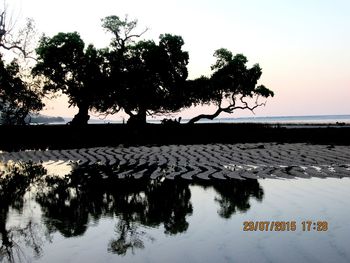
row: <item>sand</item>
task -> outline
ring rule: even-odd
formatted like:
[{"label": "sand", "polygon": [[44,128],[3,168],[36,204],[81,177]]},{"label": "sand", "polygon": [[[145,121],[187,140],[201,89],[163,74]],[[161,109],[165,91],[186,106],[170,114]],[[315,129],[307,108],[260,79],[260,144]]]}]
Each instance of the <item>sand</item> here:
[{"label": "sand", "polygon": [[0,152],[0,158],[2,162],[14,161],[51,162],[75,162],[79,165],[90,165],[94,164],[107,165],[118,165],[124,167],[123,172],[117,175],[121,178],[128,176],[139,178],[147,174],[147,167],[155,166],[159,169],[154,169],[150,177],[155,178],[162,176],[171,179],[180,177],[190,180],[195,178],[206,179],[225,179],[229,178],[240,179],[250,178],[254,179],[267,178],[303,178],[318,177],[322,178],[331,177],[350,177],[350,146],[339,146],[313,145],[300,143],[288,144],[266,143],[243,143],[240,144],[179,145],[153,146],[125,147],[121,146],[115,147],[103,147],[61,150],[48,150],[44,151],[32,150],[13,152]]}]

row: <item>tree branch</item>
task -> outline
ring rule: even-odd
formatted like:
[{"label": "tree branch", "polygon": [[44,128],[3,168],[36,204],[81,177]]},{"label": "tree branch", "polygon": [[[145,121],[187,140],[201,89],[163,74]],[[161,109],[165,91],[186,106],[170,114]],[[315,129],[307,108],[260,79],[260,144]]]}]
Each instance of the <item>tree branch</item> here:
[{"label": "tree branch", "polygon": [[12,29],[11,27],[10,29],[6,27],[6,10],[4,10],[0,15],[0,47],[5,49],[8,50],[15,50],[15,49],[19,51],[23,54],[24,58],[28,58],[36,60],[37,59],[29,55],[29,53],[32,53],[26,51],[27,46],[29,45],[29,41],[32,36],[31,33],[34,33],[33,21],[29,19],[27,21],[26,27],[22,29],[18,32],[19,36],[16,41],[14,38],[11,33]]},{"label": "tree branch", "polygon": [[134,37],[140,37],[149,30],[147,29],[149,28],[145,28],[145,30],[138,34],[134,34],[126,36],[124,39],[124,41],[126,41],[131,38]]},{"label": "tree branch", "polygon": [[242,109],[242,110],[247,109],[254,113],[254,110],[258,107],[267,105],[266,104],[266,102],[262,103],[258,103],[257,98],[254,106],[249,106],[249,104],[245,101],[244,100],[244,96],[242,95],[239,100],[240,100],[243,105],[244,106],[236,106],[236,102],[234,98],[233,101],[229,106],[222,108],[221,105],[222,102],[220,101],[218,108],[215,113],[211,114],[201,114],[189,120],[188,124],[192,124],[202,119],[207,119],[212,120],[217,117],[223,112],[229,113],[233,113],[235,110]]},{"label": "tree branch", "polygon": [[197,122],[202,119],[207,119],[212,120],[221,114],[221,112],[225,111],[225,109],[224,109],[220,107],[219,107],[215,113],[213,114],[201,114],[189,120],[190,121],[186,124],[195,124],[193,123]]},{"label": "tree branch", "polygon": [[8,46],[4,44],[0,43],[0,47],[1,47],[7,50],[16,49],[18,49],[20,51],[26,56],[26,51],[21,47],[16,44],[15,44]]}]

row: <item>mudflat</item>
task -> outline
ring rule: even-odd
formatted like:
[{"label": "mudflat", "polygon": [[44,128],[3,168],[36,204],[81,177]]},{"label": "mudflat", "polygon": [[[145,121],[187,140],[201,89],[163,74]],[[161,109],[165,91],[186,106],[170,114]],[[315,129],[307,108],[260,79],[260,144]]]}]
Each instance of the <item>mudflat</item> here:
[{"label": "mudflat", "polygon": [[120,178],[130,177],[139,178],[148,176],[152,179],[159,177],[164,177],[168,179],[182,178],[187,179],[241,179],[278,178],[343,177],[350,177],[350,147],[346,145],[329,145],[298,143],[239,143],[235,144],[204,144],[182,145],[142,146],[125,146],[121,145],[114,147],[98,147],[74,149],[48,150],[4,151],[0,153],[0,161],[5,162],[11,161],[36,162],[45,162],[51,164],[63,164],[67,162],[75,162],[78,166],[91,165],[103,165],[116,167],[115,174]]}]

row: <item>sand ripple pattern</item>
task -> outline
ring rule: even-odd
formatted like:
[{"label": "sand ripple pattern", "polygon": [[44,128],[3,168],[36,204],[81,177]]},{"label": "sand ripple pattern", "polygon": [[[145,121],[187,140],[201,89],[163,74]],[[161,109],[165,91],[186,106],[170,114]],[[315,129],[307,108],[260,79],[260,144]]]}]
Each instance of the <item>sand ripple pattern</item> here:
[{"label": "sand ripple pattern", "polygon": [[171,179],[179,177],[190,179],[196,178],[205,179],[224,179],[231,178],[238,179],[251,178],[255,179],[264,178],[274,178],[345,177],[350,177],[350,146],[342,146],[313,145],[303,144],[284,144],[268,143],[256,144],[251,143],[247,144],[226,144],[192,145],[143,146],[135,147],[105,147],[59,150],[4,152],[0,152],[0,159],[4,162],[11,161],[54,162],[75,162],[81,165],[90,165],[97,164],[124,167],[118,175],[121,179],[128,176],[139,178],[143,176],[149,176],[154,179],[161,176]]}]

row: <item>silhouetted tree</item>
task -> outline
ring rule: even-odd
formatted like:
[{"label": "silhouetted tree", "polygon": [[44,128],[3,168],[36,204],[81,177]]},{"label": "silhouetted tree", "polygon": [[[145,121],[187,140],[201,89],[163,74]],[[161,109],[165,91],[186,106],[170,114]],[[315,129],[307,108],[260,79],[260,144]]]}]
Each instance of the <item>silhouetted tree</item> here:
[{"label": "silhouetted tree", "polygon": [[130,46],[126,55],[124,73],[122,79],[123,83],[120,87],[119,94],[119,104],[130,117],[130,121],[134,121],[138,123],[146,123],[146,115],[161,114],[178,111],[183,105],[181,99],[182,94],[188,74],[187,70],[188,58],[188,53],[181,50],[184,43],[183,39],[179,36],[167,34],[160,36],[159,45],[152,41],[140,41],[134,45]]},{"label": "silhouetted tree", "polygon": [[26,19],[26,23],[24,27],[19,29],[15,33],[15,26],[13,21],[11,17],[8,17],[7,5],[4,2],[2,10],[0,7],[0,48],[7,50],[16,52],[20,54],[25,58],[30,58],[30,54],[33,52],[30,50],[30,46],[34,38],[35,32],[35,28],[33,19]]},{"label": "silhouetted tree", "polygon": [[134,38],[140,37],[148,30],[147,28],[139,33],[135,33],[137,26],[138,21],[136,19],[132,20],[129,20],[127,15],[123,20],[115,15],[111,15],[113,16],[108,16],[102,19],[102,27],[108,32],[113,34],[113,38],[111,44],[113,50],[122,51],[119,53],[123,55],[127,48],[127,46],[134,42]]},{"label": "silhouetted tree", "polygon": [[105,71],[108,81],[100,89],[101,99],[94,102],[96,109],[105,116],[119,112],[121,108],[119,104],[119,90],[123,82],[122,80],[124,75],[125,63],[125,55],[130,45],[134,43],[134,39],[142,36],[147,30],[147,28],[144,30],[137,33],[137,20],[131,20],[126,16],[123,20],[117,16],[114,15],[108,16],[102,19],[102,27],[109,33],[113,35],[109,48],[104,49],[103,54],[107,62],[107,70]]},{"label": "silhouetted tree", "polygon": [[31,53],[28,47],[35,33],[33,20],[28,19],[25,27],[14,33],[14,26],[7,17],[6,5],[4,10],[0,10],[0,123],[5,124],[14,124],[18,125],[25,124],[25,119],[29,112],[36,112],[42,109],[44,105],[41,101],[41,94],[40,89],[27,80],[25,82],[21,72],[18,61],[15,58],[10,64],[6,65],[3,59],[2,51],[13,51],[18,53],[27,59]]},{"label": "silhouetted tree", "polygon": [[36,50],[38,57],[38,62],[33,69],[33,74],[37,76],[41,76],[45,77],[44,84],[44,91],[61,92],[68,96],[70,105],[76,106],[80,109],[72,121],[72,124],[77,124],[79,125],[86,124],[89,119],[88,111],[94,107],[94,103],[98,100],[99,88],[104,85],[106,73],[104,71],[103,63],[104,61],[103,52],[98,50],[91,45],[84,49],[85,44],[76,31],[72,33],[59,33],[51,38],[45,36],[41,38],[39,46]]},{"label": "silhouetted tree", "polygon": [[182,37],[168,34],[161,35],[158,45],[153,41],[140,41],[135,43],[135,38],[142,36],[148,29],[136,34],[137,20],[129,21],[127,17],[123,20],[116,16],[109,16],[102,20],[104,28],[114,36],[111,43],[111,48],[107,55],[109,63],[110,72],[109,79],[110,80],[109,91],[106,93],[104,103],[100,109],[112,114],[118,111],[122,108],[130,117],[129,122],[132,122],[141,124],[146,122],[146,115],[161,114],[175,111],[180,109],[182,105],[179,98],[181,94],[187,75],[188,53],[181,50],[184,43]]},{"label": "silhouetted tree", "polygon": [[[189,88],[185,90],[186,94],[184,99],[190,100],[193,105],[205,104],[209,105],[213,104],[218,107],[215,113],[211,114],[201,114],[191,119],[188,123],[194,123],[204,118],[209,119],[213,119],[223,112],[232,113],[238,109],[247,109],[252,111],[256,108],[266,104],[264,103],[259,103],[257,98],[262,97],[266,98],[275,94],[263,85],[256,85],[262,73],[261,67],[257,64],[248,69],[246,65],[248,59],[242,54],[233,55],[229,50],[221,48],[215,51],[214,55],[217,59],[215,64],[210,68],[214,71],[210,78],[203,76],[197,79],[188,82]],[[247,98],[255,98],[255,102],[252,106],[247,102]],[[224,106],[225,102],[229,105]]]},{"label": "silhouetted tree", "polygon": [[21,79],[19,66],[16,60],[12,61],[9,65],[5,65],[0,54],[0,123],[10,125],[21,125],[25,124],[25,119],[28,115],[29,112],[36,112],[42,109],[44,105],[41,100],[41,94],[39,90]]}]

